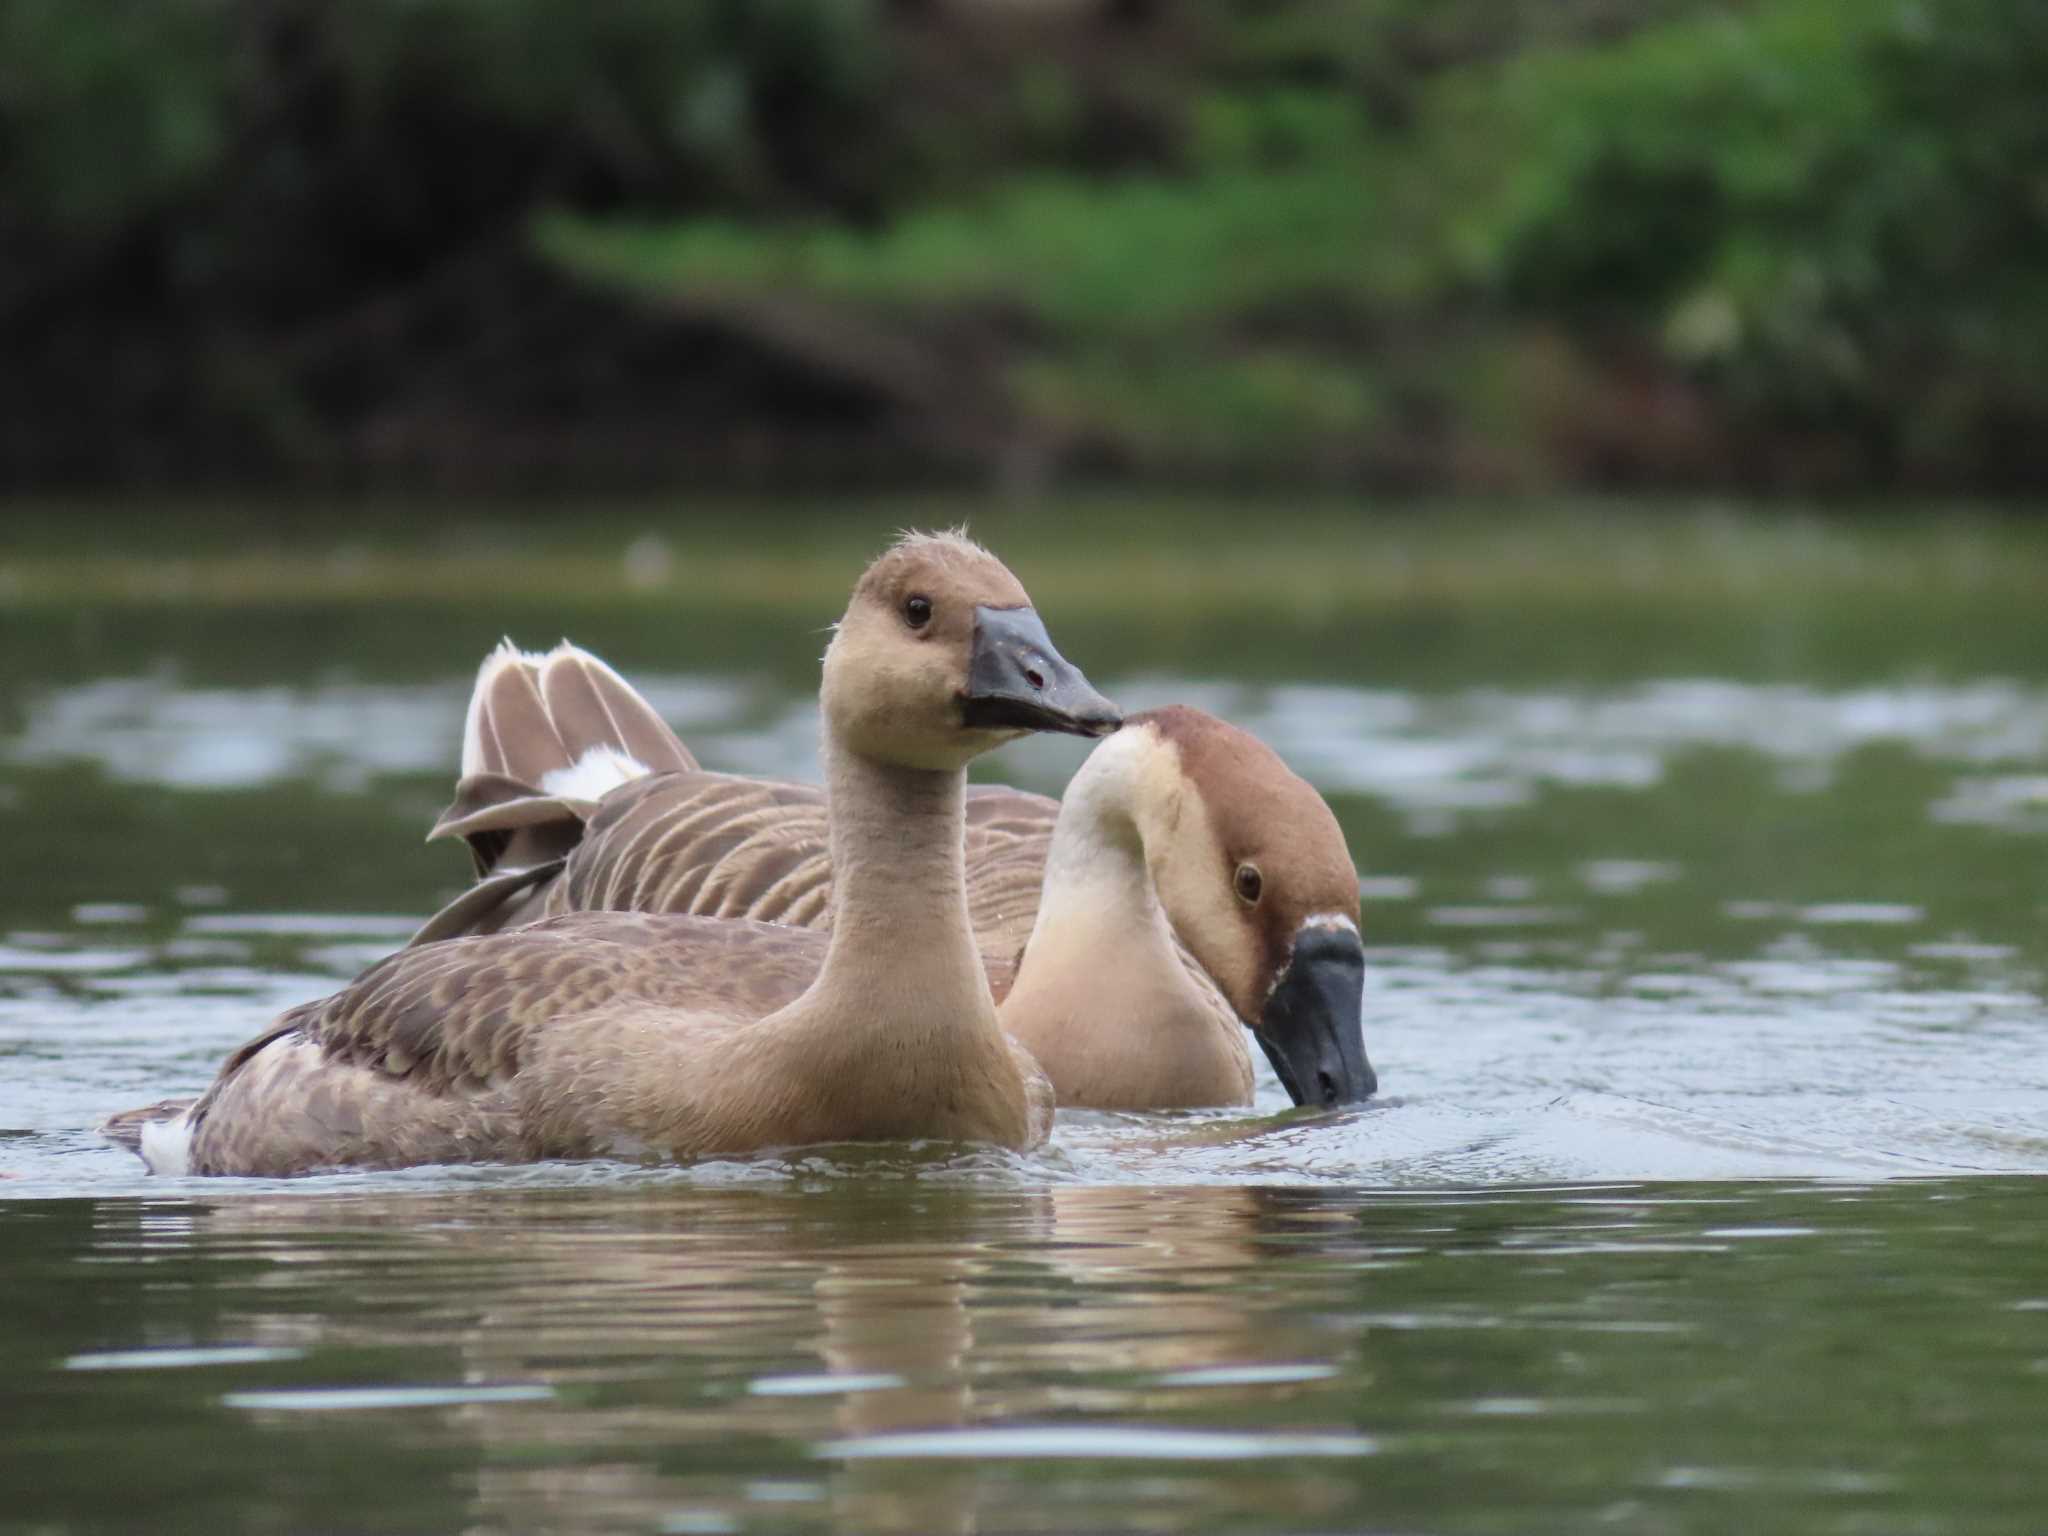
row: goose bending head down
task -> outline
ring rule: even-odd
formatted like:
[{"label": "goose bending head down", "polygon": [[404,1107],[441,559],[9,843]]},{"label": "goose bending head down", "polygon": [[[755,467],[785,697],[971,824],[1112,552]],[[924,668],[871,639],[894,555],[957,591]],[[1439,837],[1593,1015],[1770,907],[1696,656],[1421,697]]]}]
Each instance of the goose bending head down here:
[{"label": "goose bending head down", "polygon": [[640,913],[581,912],[505,932],[419,945],[384,959],[335,996],[293,1009],[233,1055],[198,1101],[117,1115],[106,1128],[161,1171],[279,1175],[325,1168],[644,1154],[690,1157],[814,1142],[932,1137],[1030,1146],[1049,1129],[1051,1091],[1026,1052],[1003,1036],[969,922],[963,867],[965,765],[978,754],[1033,729],[1105,735],[1119,715],[1054,648],[1020,584],[993,556],[957,535],[911,535],[880,557],[861,578],[824,658],[822,700],[836,919],[829,935],[766,924]]},{"label": "goose bending head down", "polygon": [[1146,844],[1156,883],[1178,910],[1202,915],[1188,919],[1188,942],[1257,1039],[1295,1102],[1324,1106],[1361,1101],[1377,1091],[1377,1079],[1364,1050],[1361,1021],[1364,968],[1358,877],[1334,817],[1323,798],[1258,739],[1190,709],[1168,707],[1149,716],[1147,734],[1164,744],[1180,774],[1149,807],[1171,830]]},{"label": "goose bending head down", "polygon": [[[1357,875],[1340,828],[1324,800],[1256,737],[1198,709],[1171,706],[1138,714],[1089,756],[1064,795],[1047,853],[1043,898],[1003,1011],[1004,1024],[1046,1066],[1062,1102],[1105,1107],[1250,1102],[1250,1069],[1237,1024],[1250,1028],[1295,1103],[1326,1107],[1363,1101],[1378,1090],[1361,1032],[1364,965]],[[1144,1024],[1144,1051],[1134,1049],[1125,1022]]]}]

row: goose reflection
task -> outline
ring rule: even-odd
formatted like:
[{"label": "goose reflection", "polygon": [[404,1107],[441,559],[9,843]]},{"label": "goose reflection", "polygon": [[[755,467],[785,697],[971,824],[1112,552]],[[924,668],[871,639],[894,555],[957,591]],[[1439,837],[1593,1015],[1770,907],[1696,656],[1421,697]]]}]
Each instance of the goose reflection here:
[{"label": "goose reflection", "polygon": [[[550,1396],[456,1403],[427,1410],[445,1438],[476,1447],[475,1523],[573,1530],[664,1523],[676,1529],[736,1528],[774,1501],[780,1520],[866,1530],[972,1532],[1003,1484],[998,1471],[969,1457],[894,1458],[891,1437],[949,1435],[1005,1424],[1219,1420],[1255,1401],[1259,1414],[1344,1429],[1317,1367],[1337,1347],[1298,1302],[1257,1283],[1276,1221],[1293,1221],[1284,1196],[1241,1187],[1158,1190],[1071,1187],[1006,1192],[861,1180],[816,1192],[661,1185],[632,1190],[253,1198],[212,1205],[196,1224],[200,1240],[231,1240],[268,1266],[236,1328],[251,1341],[301,1347],[309,1383],[333,1350],[391,1358],[407,1382],[542,1386]],[[1305,1519],[1340,1496],[1328,1480],[1290,1475],[1280,1502]],[[348,1305],[307,1306],[307,1295],[344,1288]],[[833,1460],[821,1446],[880,1452]]]}]

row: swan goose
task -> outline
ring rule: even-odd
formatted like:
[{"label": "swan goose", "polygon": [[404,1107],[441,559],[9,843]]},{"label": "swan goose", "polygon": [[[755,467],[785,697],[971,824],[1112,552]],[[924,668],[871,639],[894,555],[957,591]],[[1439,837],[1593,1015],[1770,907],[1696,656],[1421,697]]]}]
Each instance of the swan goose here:
[{"label": "swan goose", "polygon": [[[1296,1103],[1341,1104],[1368,1098],[1378,1087],[1362,1039],[1358,879],[1339,826],[1321,797],[1254,736],[1198,709],[1176,706],[1136,715],[1088,756],[1060,801],[992,785],[967,791],[967,904],[1007,1032],[1027,1046],[1053,1082],[1060,1105],[1119,1110],[1249,1104],[1254,1094],[1248,1027]],[[421,929],[421,940],[499,929],[577,910],[680,911],[818,927],[829,924],[833,866],[823,793],[811,786],[706,772],[647,702],[599,658],[566,643],[541,657],[507,644],[486,659],[470,702],[457,798],[429,836],[466,838],[481,878]]]},{"label": "swan goose", "polygon": [[407,947],[331,997],[292,1009],[231,1056],[203,1096],[116,1116],[105,1127],[159,1171],[284,1176],[329,1167],[650,1155],[685,1158],[804,1143],[934,1137],[1030,1147],[1049,1131],[1052,1092],[1026,1052],[1002,1034],[968,920],[963,859],[966,766],[973,757],[1032,729],[1099,735],[1116,728],[1118,714],[1053,647],[1019,582],[992,555],[956,535],[908,535],[863,574],[824,657],[822,687],[829,838],[837,880],[831,933],[671,914],[578,912],[506,932]]}]

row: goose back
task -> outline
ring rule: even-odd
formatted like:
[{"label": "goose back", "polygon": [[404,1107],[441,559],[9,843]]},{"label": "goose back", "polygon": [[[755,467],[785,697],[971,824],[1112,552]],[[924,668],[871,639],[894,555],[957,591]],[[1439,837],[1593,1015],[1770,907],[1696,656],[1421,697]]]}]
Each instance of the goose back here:
[{"label": "goose back", "polygon": [[[647,774],[622,785],[585,810],[558,810],[547,823],[548,846],[563,850],[529,868],[495,871],[441,910],[415,935],[416,944],[472,933],[494,932],[570,912],[597,910],[684,913],[822,929],[829,926],[832,877],[824,791],[813,786],[698,770]],[[1034,924],[1058,801],[999,785],[968,790],[965,821],[968,908],[977,943],[985,956],[1014,962]],[[465,779],[459,824],[464,835],[487,838],[526,831],[542,797],[506,780],[497,817],[483,800],[491,785]]]}]

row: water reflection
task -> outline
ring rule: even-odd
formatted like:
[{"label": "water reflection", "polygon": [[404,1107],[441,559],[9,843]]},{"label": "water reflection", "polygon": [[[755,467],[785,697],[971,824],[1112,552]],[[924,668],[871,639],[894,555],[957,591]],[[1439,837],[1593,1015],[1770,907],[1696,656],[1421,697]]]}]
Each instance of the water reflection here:
[{"label": "water reflection", "polygon": [[[847,1185],[828,1198],[671,1192],[596,1200],[421,1197],[259,1198],[224,1202],[198,1213],[189,1238],[200,1247],[261,1258],[269,1274],[219,1325],[278,1360],[446,1355],[448,1381],[239,1390],[224,1401],[284,1434],[304,1415],[438,1407],[447,1433],[479,1448],[476,1518],[564,1529],[640,1526],[678,1507],[740,1523],[766,1477],[779,1501],[811,1503],[830,1529],[974,1531],[988,1481],[977,1462],[1076,1454],[1117,1461],[1354,1457],[1370,1450],[1333,1384],[1350,1349],[1270,1281],[1267,1243],[1297,1262],[1319,1229],[1278,1196],[1228,1189],[1152,1191],[1069,1188],[1002,1195],[927,1189],[910,1196]],[[1255,1409],[1261,1426],[1222,1433],[1177,1424],[1222,1402]],[[670,1451],[688,1445],[739,1447],[745,1478]],[[327,1293],[346,1283],[348,1300],[310,1328],[297,1292]],[[1060,1426],[1114,1431],[1076,1443]]]},{"label": "water reflection", "polygon": [[24,1280],[69,1279],[36,1317],[0,1314],[22,1517],[54,1529],[97,1527],[165,1499],[267,1509],[276,1528],[1003,1531],[1021,1529],[1670,1529],[2028,1528],[2032,1403],[2047,1354],[2044,1236],[2025,1183],[1614,1186],[1429,1193],[1242,1189],[977,1189],[884,1179],[801,1190],[690,1187],[351,1193],[17,1207],[9,1253]]}]

